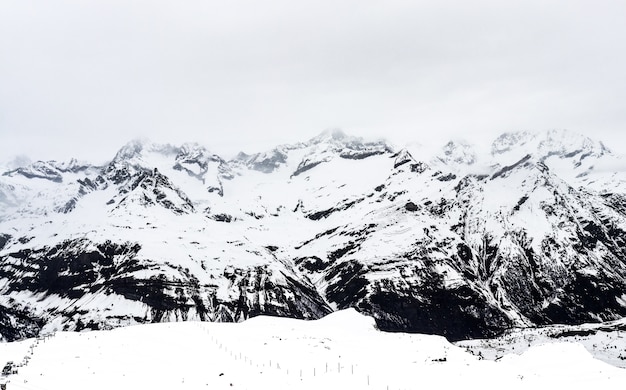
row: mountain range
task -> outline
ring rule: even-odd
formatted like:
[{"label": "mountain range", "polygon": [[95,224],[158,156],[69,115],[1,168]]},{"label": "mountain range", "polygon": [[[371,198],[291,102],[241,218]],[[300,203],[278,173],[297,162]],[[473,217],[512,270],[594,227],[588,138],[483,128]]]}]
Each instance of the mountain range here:
[{"label": "mountain range", "polygon": [[43,161],[6,168],[0,177],[0,334],[3,340],[16,340],[55,330],[107,329],[139,323],[196,320],[235,323],[261,314],[313,320],[350,306],[372,316],[381,330],[440,334],[451,340],[495,336],[510,328],[609,321],[626,316],[626,158],[612,152],[603,143],[564,129],[538,133],[522,132],[502,134],[490,146],[452,140],[436,152],[422,147],[398,148],[380,140],[370,141],[329,130],[308,141],[226,159],[197,144],[163,145],[137,140],[124,145],[105,166],[71,160],[67,162]]}]

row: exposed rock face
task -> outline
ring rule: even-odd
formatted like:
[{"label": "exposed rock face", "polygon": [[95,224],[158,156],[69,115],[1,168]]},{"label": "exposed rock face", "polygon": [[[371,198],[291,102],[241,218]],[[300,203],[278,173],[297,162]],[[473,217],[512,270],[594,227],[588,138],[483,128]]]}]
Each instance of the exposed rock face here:
[{"label": "exposed rock face", "polygon": [[566,131],[506,134],[495,140],[488,155],[480,155],[473,146],[461,141],[449,143],[427,163],[407,150],[395,151],[382,141],[370,142],[335,131],[324,133],[308,141],[226,161],[196,143],[179,147],[134,141],[123,147],[104,168],[86,164],[45,162],[17,168],[0,176],[0,333],[5,341],[27,337],[49,329],[107,328],[145,322],[197,320],[212,321],[239,321],[260,314],[316,319],[334,310],[353,306],[374,316],[380,329],[442,334],[451,339],[492,336],[510,327],[612,320],[626,315],[626,172],[606,168],[625,165],[602,144]]}]

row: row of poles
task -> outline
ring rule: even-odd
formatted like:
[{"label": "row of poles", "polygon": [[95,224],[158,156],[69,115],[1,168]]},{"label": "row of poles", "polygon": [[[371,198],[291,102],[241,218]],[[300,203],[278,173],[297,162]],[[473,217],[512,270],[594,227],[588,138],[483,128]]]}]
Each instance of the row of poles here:
[{"label": "row of poles", "polygon": [[[362,377],[361,383],[369,387],[377,385],[373,381],[369,373],[361,374],[358,371],[359,366],[354,364],[343,364],[339,360],[336,365],[325,362],[324,367],[316,367],[316,366],[304,368],[300,367],[295,368],[282,364],[277,360],[269,358],[263,362],[259,362],[247,356],[240,351],[238,352],[231,349],[221,340],[217,338],[210,332],[208,328],[204,327],[203,330],[211,339],[219,349],[235,360],[243,361],[243,363],[252,367],[265,368],[265,367],[282,371],[287,375],[294,375],[298,376],[302,379],[320,377],[333,374],[340,375],[342,374],[354,376],[355,374]],[[404,388],[392,387],[389,384],[375,386],[379,389],[384,390],[409,390]]]},{"label": "row of poles", "polygon": [[[34,339],[32,343],[29,345],[28,350],[26,354],[19,363],[12,366],[12,371],[8,375],[18,374],[18,368],[26,367],[29,364],[30,360],[34,354],[35,349],[41,344],[39,343],[45,343],[49,339],[54,336],[54,333],[47,334],[41,335]],[[5,382],[0,384],[0,390],[5,390],[9,387],[7,385],[10,381],[9,379]]]}]

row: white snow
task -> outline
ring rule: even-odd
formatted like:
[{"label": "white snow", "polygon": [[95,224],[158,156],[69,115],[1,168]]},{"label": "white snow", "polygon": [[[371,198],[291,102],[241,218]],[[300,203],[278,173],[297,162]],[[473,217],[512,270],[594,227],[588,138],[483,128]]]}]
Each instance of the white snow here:
[{"label": "white snow", "polygon": [[615,386],[626,382],[626,371],[594,359],[581,345],[573,343],[552,343],[530,348],[521,355],[508,355],[498,361],[482,360],[436,336],[380,332],[375,329],[373,320],[350,309],[334,313],[320,320],[310,321],[268,317],[257,317],[240,324],[223,324],[198,322],[168,323],[134,326],[107,331],[76,333],[59,332],[49,339],[0,344],[0,362],[10,361],[21,362],[23,357],[29,355],[30,345],[34,346],[31,358],[26,366],[18,368],[18,374],[8,376],[8,389],[42,390],[103,389],[296,389],[407,389],[432,388],[495,389],[567,388]]}]

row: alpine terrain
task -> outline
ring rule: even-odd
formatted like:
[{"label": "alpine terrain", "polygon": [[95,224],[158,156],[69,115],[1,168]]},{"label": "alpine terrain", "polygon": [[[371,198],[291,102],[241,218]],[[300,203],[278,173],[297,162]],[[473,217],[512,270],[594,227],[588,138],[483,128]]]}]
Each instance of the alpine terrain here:
[{"label": "alpine terrain", "polygon": [[56,330],[107,329],[138,323],[184,321],[238,322],[261,314],[315,320],[339,309],[352,308],[372,316],[380,330],[441,334],[451,340],[496,336],[513,327],[611,321],[626,316],[626,158],[616,155],[602,143],[568,131],[557,130],[540,133],[506,133],[488,146],[453,140],[435,152],[418,147],[400,149],[381,141],[367,141],[335,131],[325,132],[311,140],[226,160],[197,143],[174,146],[135,140],[126,145],[103,167],[70,159],[66,162],[46,161],[4,169],[0,179],[0,339],[12,342]]}]

